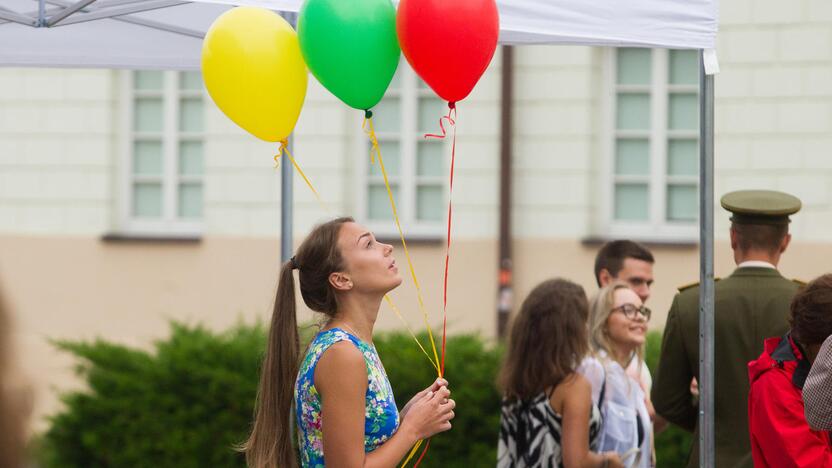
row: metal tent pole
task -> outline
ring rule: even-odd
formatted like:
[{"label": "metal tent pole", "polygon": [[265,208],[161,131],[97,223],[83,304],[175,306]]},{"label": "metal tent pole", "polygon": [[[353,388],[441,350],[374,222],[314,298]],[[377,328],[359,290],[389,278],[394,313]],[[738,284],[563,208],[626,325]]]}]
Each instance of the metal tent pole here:
[{"label": "metal tent pole", "polygon": [[[281,246],[281,262],[287,262],[293,255],[293,169],[291,163],[287,160],[281,162],[281,234],[280,238]],[[293,138],[289,137],[288,151],[292,151],[293,142]]]},{"label": "metal tent pole", "polygon": [[699,100],[700,138],[700,179],[699,183],[700,235],[700,264],[699,333],[699,453],[700,467],[714,468],[715,464],[714,425],[714,243],[714,76],[706,74],[704,64],[704,51],[700,51],[700,87]]},{"label": "metal tent pole", "polygon": [[[289,160],[283,160],[281,164],[281,262],[287,262],[293,255],[293,167]],[[280,12],[281,16],[294,28],[296,28],[297,18],[297,14],[290,12]],[[293,136],[289,136],[288,150],[293,151]]]}]

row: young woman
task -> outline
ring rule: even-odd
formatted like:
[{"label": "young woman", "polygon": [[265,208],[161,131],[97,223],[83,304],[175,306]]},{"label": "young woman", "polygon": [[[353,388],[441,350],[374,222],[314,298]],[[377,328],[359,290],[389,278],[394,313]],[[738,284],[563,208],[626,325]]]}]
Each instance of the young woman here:
[{"label": "young woman", "polygon": [[[336,467],[395,467],[417,441],[450,429],[455,403],[450,399],[446,381],[440,379],[416,396],[398,413],[387,376],[373,345],[373,328],[383,296],[402,282],[390,245],[379,243],[372,234],[349,218],[340,218],[316,227],[308,236],[290,261],[282,265],[266,354],[264,358],[252,433],[244,446],[249,466],[256,468],[286,468],[297,466],[296,453],[292,446],[289,420],[295,418],[301,465],[307,467]],[[296,268],[305,305],[326,316],[327,322],[311,343],[300,366],[293,272]],[[293,402],[296,413],[290,415]]]},{"label": "young woman", "polygon": [[639,382],[624,371],[633,359],[643,359],[643,349],[646,339],[647,326],[651,313],[643,304],[638,295],[625,283],[613,283],[601,289],[590,305],[589,333],[594,355],[586,358],[580,367],[580,371],[591,383],[593,400],[600,407],[603,423],[600,432],[600,450],[613,451],[619,454],[627,466],[644,468],[653,466],[652,440],[653,430],[644,392]]},{"label": "young woman", "polygon": [[543,282],[535,288],[525,300],[511,327],[507,353],[500,374],[499,383],[504,395],[501,413],[501,427],[498,448],[498,468],[519,468],[545,466],[574,467],[623,467],[619,458],[615,453],[593,453],[597,448],[600,414],[597,406],[592,402],[590,383],[574,369],[588,350],[586,326],[587,316],[587,300],[583,288],[566,280],[557,279]]}]

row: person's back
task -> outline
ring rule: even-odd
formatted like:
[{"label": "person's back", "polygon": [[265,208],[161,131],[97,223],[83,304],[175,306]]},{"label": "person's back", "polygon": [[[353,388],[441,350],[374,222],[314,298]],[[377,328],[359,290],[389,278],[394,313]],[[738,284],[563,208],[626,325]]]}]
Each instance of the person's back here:
[{"label": "person's back", "polygon": [[586,329],[588,306],[583,288],[567,280],[557,279],[545,281],[536,286],[525,300],[511,323],[508,342],[498,381],[502,394],[500,430],[497,453],[497,467],[502,468],[527,468],[545,466],[550,467],[623,468],[620,457],[612,452],[600,454],[596,452],[601,425],[601,414],[591,395],[592,389],[590,382],[575,371],[579,359],[588,353],[589,347]]},{"label": "person's back", "polygon": [[[791,195],[769,191],[740,191],[726,194],[721,201],[723,207],[733,213],[730,234],[731,244],[737,269],[726,279],[716,282],[714,294],[714,370],[715,458],[717,467],[753,467],[748,430],[747,399],[749,389],[747,363],[760,355],[766,338],[781,336],[788,328],[789,305],[799,285],[783,277],[776,268],[791,239],[788,233],[789,216],[800,209],[800,201]],[[697,430],[698,410],[689,390],[691,378],[699,378],[699,286],[680,289],[671,307],[665,328],[661,354],[652,392],[653,403],[657,412],[671,422],[689,431]],[[689,467],[699,466],[698,431],[687,463]]]},{"label": "person's back", "polygon": [[[747,363],[761,354],[765,338],[783,335],[788,329],[787,317],[790,302],[800,285],[783,277],[775,269],[748,267],[737,269],[732,275],[715,283],[715,378],[718,391],[714,392],[715,404],[715,441],[718,453],[717,466],[751,466],[750,443],[745,436],[748,432],[747,401],[749,386],[747,374]],[[677,308],[681,312],[673,315],[680,330],[686,330],[681,335],[684,346],[688,351],[686,364],[692,371],[694,376],[699,380],[699,318],[697,313],[699,308],[699,287],[692,287],[681,292],[674,301],[672,310]],[[696,408],[690,404],[690,411],[684,418],[688,420],[691,428],[696,426],[697,418]],[[697,432],[689,466],[698,466],[698,436]]]}]

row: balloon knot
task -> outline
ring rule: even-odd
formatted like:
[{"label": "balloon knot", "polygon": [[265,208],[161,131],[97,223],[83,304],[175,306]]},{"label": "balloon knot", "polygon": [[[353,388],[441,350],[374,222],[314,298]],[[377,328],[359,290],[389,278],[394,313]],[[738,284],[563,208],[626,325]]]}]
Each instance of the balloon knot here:
[{"label": "balloon knot", "polygon": [[449,109],[455,109],[456,107],[456,103],[454,102],[449,102],[448,105]]},{"label": "balloon knot", "polygon": [[372,111],[368,109],[369,110],[365,110],[365,119],[370,119],[374,116],[373,115]]}]

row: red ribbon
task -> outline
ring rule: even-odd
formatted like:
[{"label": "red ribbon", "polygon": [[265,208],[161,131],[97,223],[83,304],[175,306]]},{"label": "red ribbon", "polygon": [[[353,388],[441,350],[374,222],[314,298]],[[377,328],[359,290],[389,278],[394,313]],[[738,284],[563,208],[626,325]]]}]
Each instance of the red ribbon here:
[{"label": "red ribbon", "polygon": [[[441,352],[441,375],[444,376],[445,372],[446,339],[447,335],[447,300],[448,282],[449,262],[451,242],[452,210],[452,200],[454,173],[456,133],[456,108],[455,103],[450,102],[448,115],[440,118],[439,122],[441,134],[425,134],[424,139],[431,138],[442,139],[446,138],[447,134],[444,124],[445,120],[453,130],[452,137],[452,155],[449,180],[449,197],[447,231],[447,238],[444,273],[443,280],[443,326]],[[426,444],[413,468],[417,468],[425,456],[430,445],[430,439],[428,439]]]},{"label": "red ribbon", "polygon": [[446,120],[453,130],[452,137],[452,155],[449,179],[449,199],[447,229],[447,238],[443,284],[443,329],[441,355],[441,365],[440,367],[443,377],[445,372],[446,338],[447,334],[446,330],[447,324],[447,301],[449,261],[451,242],[452,214],[452,199],[454,175],[456,132],[456,125],[455,127],[457,113],[455,103],[449,102],[449,111],[447,116],[443,116],[439,121],[441,135],[437,134],[424,134],[425,139],[430,138],[444,139],[447,135],[444,123]]},{"label": "red ribbon", "polygon": [[430,439],[428,439],[422,452],[417,460],[414,465],[414,468],[418,468],[418,467],[422,461],[426,454],[430,445]]}]

